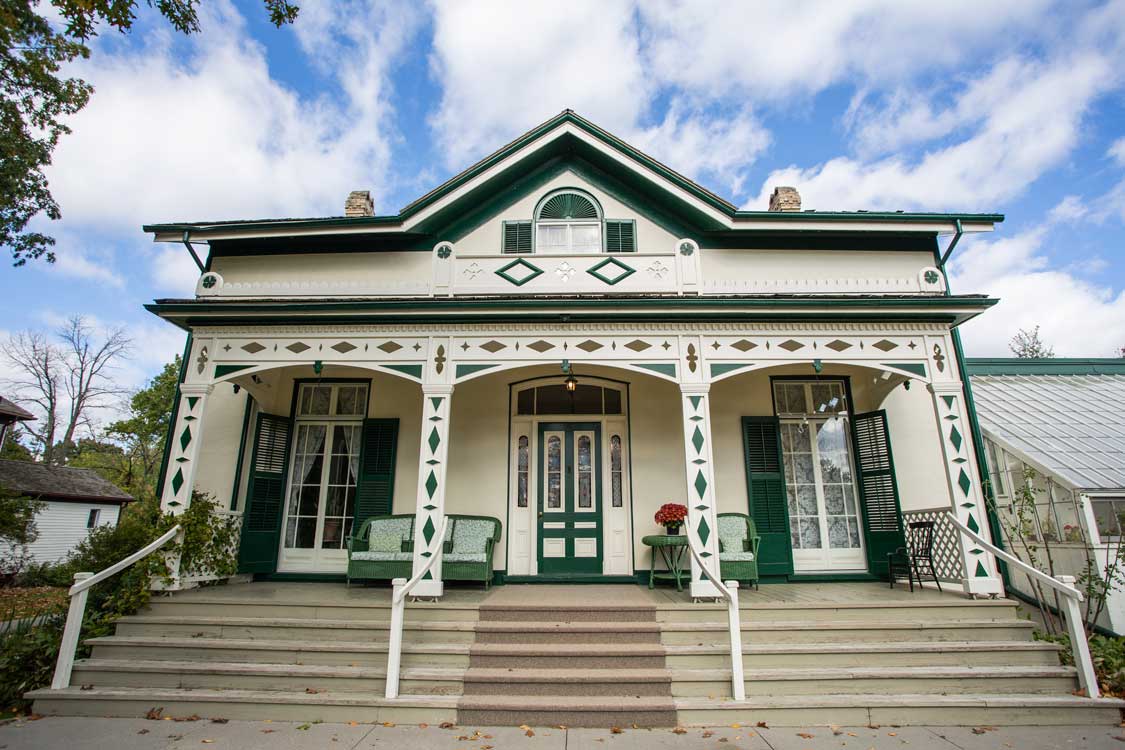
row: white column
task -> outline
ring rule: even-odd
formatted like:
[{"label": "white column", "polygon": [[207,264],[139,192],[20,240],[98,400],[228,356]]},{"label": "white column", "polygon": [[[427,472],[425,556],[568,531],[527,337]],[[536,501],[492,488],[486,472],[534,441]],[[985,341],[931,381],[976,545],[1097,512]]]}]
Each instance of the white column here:
[{"label": "white column", "polygon": [[[713,467],[709,399],[710,385],[705,383],[681,383],[681,395],[685,459],[686,503],[688,508],[687,533],[694,535],[702,544],[701,556],[715,577],[719,576],[719,568],[715,477]],[[719,591],[704,575],[692,558],[690,593],[692,597],[719,597]]]},{"label": "white column", "polygon": [[[961,382],[952,380],[930,384],[929,388],[932,394],[936,420],[946,470],[950,503],[955,516],[969,528],[987,539],[991,538],[985,498],[982,490],[974,445]],[[964,576],[962,583],[965,593],[971,595],[991,595],[1003,593],[1003,586],[994,555],[962,537],[961,547]]]},{"label": "white column", "polygon": [[[430,340],[429,357],[423,373],[421,427],[413,554],[412,575],[417,574],[425,564],[427,551],[431,548],[442,526],[446,486],[451,407],[455,366],[453,362],[452,342],[449,337],[435,337]],[[419,581],[409,595],[418,597],[440,597],[443,593],[441,571],[440,546],[438,552],[439,558],[425,578]]]},{"label": "white column", "polygon": [[[185,383],[180,385],[180,399],[175,426],[171,434],[171,445],[164,483],[161,493],[161,511],[177,515],[182,513],[190,506],[203,434],[203,419],[208,398],[213,389],[213,384],[191,384]],[[180,555],[178,551],[165,553],[171,580],[153,579],[152,588],[158,590],[177,590],[181,588]]]},{"label": "white column", "polygon": [[191,497],[202,440],[203,419],[208,398],[214,387],[210,384],[186,384],[180,384],[180,397],[175,426],[171,434],[171,445],[164,485],[161,492],[161,510],[175,514],[181,513],[191,504]]}]

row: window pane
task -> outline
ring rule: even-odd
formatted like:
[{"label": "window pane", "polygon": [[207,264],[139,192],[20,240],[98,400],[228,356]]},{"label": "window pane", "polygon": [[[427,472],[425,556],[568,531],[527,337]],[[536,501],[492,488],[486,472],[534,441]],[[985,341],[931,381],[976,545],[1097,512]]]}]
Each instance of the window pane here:
[{"label": "window pane", "polygon": [[579,414],[602,414],[602,387],[579,384],[573,394],[573,408],[572,413]]},{"label": "window pane", "polygon": [[607,414],[622,414],[621,392],[613,388],[603,388],[604,400],[604,412]]},{"label": "window pane", "polygon": [[601,251],[601,230],[600,225],[571,225],[571,249],[573,252],[596,253]]},{"label": "window pane", "polygon": [[299,414],[303,416],[314,415],[328,415],[332,388],[331,386],[305,385],[302,389],[302,396],[300,400],[300,409]]},{"label": "window pane", "polygon": [[561,385],[545,386],[536,388],[536,414],[569,414],[573,413],[570,393]]},{"label": "window pane", "polygon": [[1103,540],[1110,537],[1121,537],[1122,516],[1125,512],[1125,502],[1109,500],[1092,500],[1091,504],[1099,534]]},{"label": "window pane", "polygon": [[541,252],[549,252],[562,253],[568,250],[567,236],[569,228],[565,225],[539,224],[537,228],[537,236],[536,251]]},{"label": "window pane", "polygon": [[522,415],[531,415],[535,413],[535,389],[529,388],[518,393],[517,398],[517,414]]}]

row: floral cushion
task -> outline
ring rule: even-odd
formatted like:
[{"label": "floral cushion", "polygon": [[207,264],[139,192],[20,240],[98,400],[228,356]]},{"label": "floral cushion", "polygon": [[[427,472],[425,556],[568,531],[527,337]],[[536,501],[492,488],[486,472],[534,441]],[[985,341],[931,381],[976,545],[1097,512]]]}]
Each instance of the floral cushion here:
[{"label": "floral cushion", "polygon": [[412,518],[385,518],[372,521],[369,527],[369,540],[368,547],[369,551],[386,552],[402,552],[402,541],[410,536]]},{"label": "floral cushion", "polygon": [[442,562],[455,563],[464,563],[468,562],[475,563],[486,563],[486,556],[484,552],[468,553],[460,552],[462,553],[451,553],[443,555]]},{"label": "floral cushion", "polygon": [[352,553],[350,560],[356,561],[369,561],[388,562],[393,561],[400,562],[412,560],[412,554],[408,552],[394,551],[360,551]]},{"label": "floral cushion", "polygon": [[720,552],[742,552],[745,548],[744,537],[738,536],[734,537],[720,537]]},{"label": "floral cushion", "polygon": [[[451,554],[485,553],[488,539],[492,537],[494,530],[494,521],[483,519],[462,518],[456,520],[453,533],[453,545]],[[450,559],[447,554],[446,559]]]},{"label": "floral cushion", "polygon": [[755,558],[753,552],[720,552],[720,561],[733,562],[746,562],[753,561]]}]

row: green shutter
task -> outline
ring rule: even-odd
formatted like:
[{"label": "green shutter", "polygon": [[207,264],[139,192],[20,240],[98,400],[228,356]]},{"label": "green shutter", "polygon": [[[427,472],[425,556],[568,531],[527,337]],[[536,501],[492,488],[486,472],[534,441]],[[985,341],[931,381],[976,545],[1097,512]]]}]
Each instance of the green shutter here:
[{"label": "green shutter", "polygon": [[373,515],[386,515],[392,513],[399,419],[395,418],[365,419],[362,433],[360,463],[356,495],[354,529],[358,530],[363,521]]},{"label": "green shutter", "polygon": [[503,226],[503,253],[510,254],[524,254],[532,252],[532,221],[504,221]]},{"label": "green shutter", "polygon": [[239,573],[271,573],[276,570],[281,528],[281,520],[287,476],[291,423],[289,418],[262,413],[258,415],[251,464],[251,470],[239,550]]},{"label": "green shutter", "polygon": [[900,505],[885,410],[855,415],[853,425],[856,448],[858,480],[863,505],[867,552],[870,572],[882,576],[887,576],[887,554],[905,545]]},{"label": "green shutter", "polygon": [[635,222],[631,220],[605,220],[606,252],[636,252]]},{"label": "green shutter", "polygon": [[786,490],[778,419],[774,417],[743,417],[742,422],[750,515],[752,516],[761,539],[759,554],[759,570],[762,575],[790,575],[793,570]]}]

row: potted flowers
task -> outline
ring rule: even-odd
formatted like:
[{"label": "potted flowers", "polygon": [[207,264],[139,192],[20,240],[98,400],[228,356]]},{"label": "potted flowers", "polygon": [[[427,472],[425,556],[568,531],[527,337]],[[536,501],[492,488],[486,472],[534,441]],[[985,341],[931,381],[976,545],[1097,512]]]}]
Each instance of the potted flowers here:
[{"label": "potted flowers", "polygon": [[688,510],[685,505],[673,503],[665,503],[659,508],[654,517],[655,522],[664,526],[668,535],[676,535],[680,533],[680,529],[687,516]]}]

